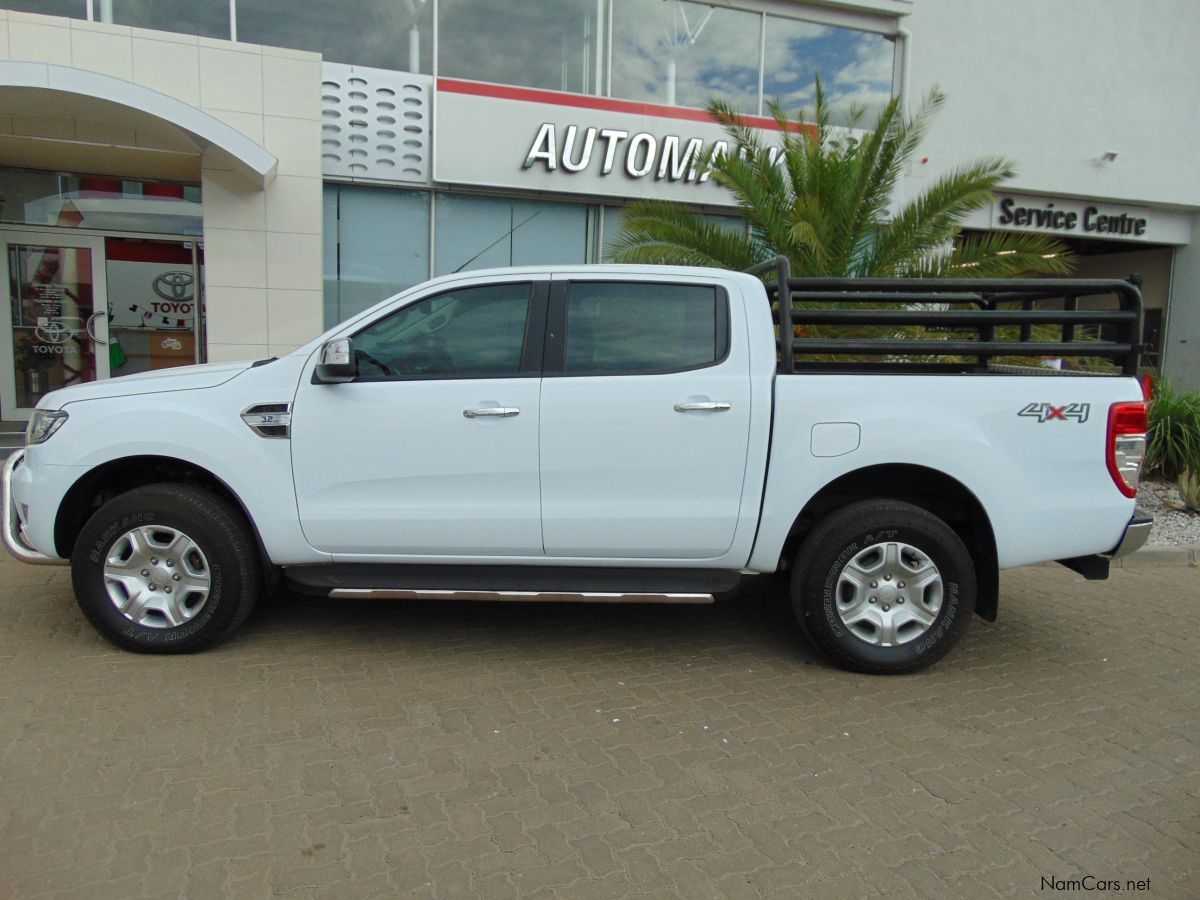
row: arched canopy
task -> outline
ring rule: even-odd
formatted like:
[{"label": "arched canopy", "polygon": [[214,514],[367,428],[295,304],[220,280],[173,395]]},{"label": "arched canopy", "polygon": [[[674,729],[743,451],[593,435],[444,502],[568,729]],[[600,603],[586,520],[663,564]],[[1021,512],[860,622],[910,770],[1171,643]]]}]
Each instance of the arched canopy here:
[{"label": "arched canopy", "polygon": [[279,162],[276,157],[245,134],[208,113],[174,97],[122,79],[68,66],[22,61],[0,61],[0,107],[12,110],[35,101],[44,115],[73,115],[111,120],[115,117],[131,123],[168,129],[199,153],[213,149],[220,155],[223,165],[236,171],[261,189],[273,180]]}]

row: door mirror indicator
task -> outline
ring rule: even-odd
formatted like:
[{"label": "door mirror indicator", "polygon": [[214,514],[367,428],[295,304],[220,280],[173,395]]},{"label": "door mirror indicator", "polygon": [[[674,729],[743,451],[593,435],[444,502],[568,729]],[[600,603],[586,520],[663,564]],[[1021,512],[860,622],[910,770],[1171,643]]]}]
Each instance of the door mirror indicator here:
[{"label": "door mirror indicator", "polygon": [[325,343],[320,352],[320,358],[314,372],[313,382],[328,384],[344,383],[354,380],[358,374],[352,339],[348,338],[337,338]]}]

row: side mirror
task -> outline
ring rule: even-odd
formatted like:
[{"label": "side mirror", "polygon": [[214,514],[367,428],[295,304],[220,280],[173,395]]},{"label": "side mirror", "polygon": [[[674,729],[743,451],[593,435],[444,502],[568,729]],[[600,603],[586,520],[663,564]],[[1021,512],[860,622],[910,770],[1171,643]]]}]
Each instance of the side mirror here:
[{"label": "side mirror", "polygon": [[357,362],[354,355],[352,339],[348,338],[333,339],[324,344],[320,352],[320,359],[315,369],[313,379],[315,383],[333,384],[350,382],[357,377]]}]

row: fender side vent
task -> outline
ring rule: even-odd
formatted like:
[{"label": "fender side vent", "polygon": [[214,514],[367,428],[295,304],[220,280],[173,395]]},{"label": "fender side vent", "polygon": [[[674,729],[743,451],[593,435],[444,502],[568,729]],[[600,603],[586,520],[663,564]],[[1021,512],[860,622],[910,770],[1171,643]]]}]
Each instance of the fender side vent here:
[{"label": "fender side vent", "polygon": [[290,404],[284,403],[255,404],[241,413],[242,420],[258,435],[265,438],[288,438],[290,434]]}]

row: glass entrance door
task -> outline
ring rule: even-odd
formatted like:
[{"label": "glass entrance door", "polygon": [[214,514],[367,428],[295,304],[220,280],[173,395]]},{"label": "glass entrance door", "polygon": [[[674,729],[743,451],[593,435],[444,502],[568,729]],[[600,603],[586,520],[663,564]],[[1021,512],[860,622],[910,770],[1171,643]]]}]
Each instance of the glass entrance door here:
[{"label": "glass entrance door", "polygon": [[107,294],[102,239],[98,237],[0,230],[0,281],[5,287],[9,302],[0,331],[0,418],[27,419],[42,396],[55,389],[109,377]]}]

